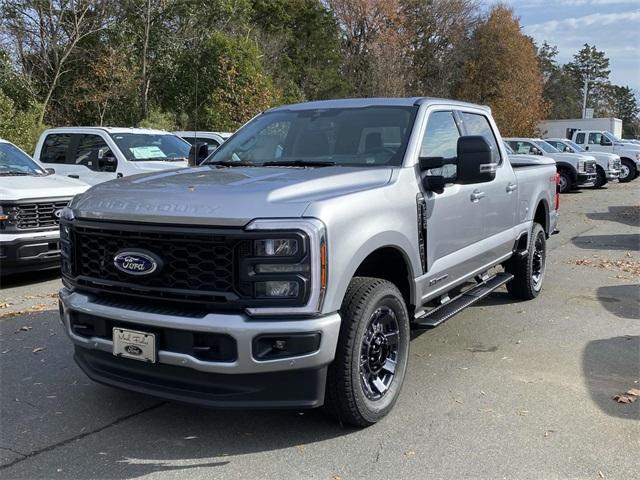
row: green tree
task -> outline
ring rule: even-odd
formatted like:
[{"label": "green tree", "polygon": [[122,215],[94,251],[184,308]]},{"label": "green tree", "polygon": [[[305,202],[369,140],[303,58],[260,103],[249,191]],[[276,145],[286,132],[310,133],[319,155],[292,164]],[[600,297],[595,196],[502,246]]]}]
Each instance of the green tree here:
[{"label": "green tree", "polygon": [[319,0],[253,0],[253,21],[259,28],[257,40],[264,55],[263,65],[283,92],[284,100],[288,102],[306,99],[310,100],[332,98],[343,96],[348,91],[348,85],[341,75],[340,33],[336,20]]},{"label": "green tree", "polygon": [[15,144],[30,154],[33,153],[35,145],[40,134],[45,128],[39,121],[42,106],[38,105],[32,105],[25,109],[18,109],[15,102],[0,90],[0,137]]},{"label": "green tree", "polygon": [[522,34],[518,20],[511,9],[499,4],[493,8],[486,19],[480,24],[471,37],[469,56],[463,67],[464,74],[457,88],[457,96],[462,99],[489,105],[501,131],[504,135],[521,136],[531,136],[535,133],[536,125],[546,114],[547,106],[543,96],[543,80],[534,45],[530,38]]},{"label": "green tree", "polygon": [[574,77],[568,70],[566,66],[557,64],[556,58],[558,51],[557,47],[544,42],[540,48],[538,48],[537,53],[544,84],[543,95],[549,106],[548,118],[553,119],[558,119],[579,118],[581,115],[581,106],[580,87]]},{"label": "green tree", "polygon": [[586,98],[586,108],[593,108],[597,110],[606,104],[606,93],[609,82],[609,61],[604,52],[597,50],[595,46],[585,44],[579,52],[575,54],[572,61],[566,65],[566,70],[575,80],[580,87],[583,98]]},{"label": "green tree", "polygon": [[640,135],[640,121],[639,117],[640,111],[640,107],[635,94],[631,88],[626,86],[611,85],[608,90],[608,99],[610,111],[613,116],[623,121],[623,136],[635,137]]}]

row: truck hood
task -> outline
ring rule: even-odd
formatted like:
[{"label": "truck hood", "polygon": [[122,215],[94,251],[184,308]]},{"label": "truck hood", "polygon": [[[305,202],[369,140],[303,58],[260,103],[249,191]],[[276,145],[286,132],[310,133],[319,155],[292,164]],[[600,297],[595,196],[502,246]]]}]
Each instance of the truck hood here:
[{"label": "truck hood", "polygon": [[534,155],[522,154],[509,154],[509,159],[512,166],[519,167],[525,166],[540,165],[551,165],[556,163],[554,159],[547,156]]},{"label": "truck hood", "polygon": [[243,225],[256,218],[301,217],[311,202],[383,186],[389,182],[393,168],[326,167],[318,168],[241,167],[230,168],[208,165],[199,167],[126,177],[121,179],[98,184],[74,200],[72,207],[76,216],[86,218],[159,223],[174,223],[198,225]]},{"label": "truck hood", "polygon": [[79,180],[55,174],[44,176],[0,176],[0,199],[5,200],[17,200],[62,197],[71,197],[87,190],[89,185]]},{"label": "truck hood", "polygon": [[584,154],[594,157],[596,160],[605,161],[607,162],[611,160],[616,160],[620,159],[619,155],[613,154],[614,153],[602,152],[591,151],[589,152]]},{"label": "truck hood", "polygon": [[580,153],[552,153],[547,155],[553,158],[557,161],[561,161],[564,160],[568,162],[586,161],[590,160],[595,162],[595,157],[591,156],[589,152],[584,154]]}]

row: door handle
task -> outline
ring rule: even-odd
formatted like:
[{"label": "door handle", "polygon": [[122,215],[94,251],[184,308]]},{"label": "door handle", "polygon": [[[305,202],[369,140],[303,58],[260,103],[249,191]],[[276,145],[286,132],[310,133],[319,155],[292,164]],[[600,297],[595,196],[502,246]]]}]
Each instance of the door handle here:
[{"label": "door handle", "polygon": [[116,178],[123,178],[123,174],[122,172],[118,172],[116,176]]},{"label": "door handle", "polygon": [[509,193],[516,191],[518,189],[518,185],[517,184],[509,183],[506,187],[506,192]]},{"label": "door handle", "polygon": [[485,192],[477,191],[479,190],[475,190],[471,193],[470,198],[472,202],[476,202],[485,197],[486,196]]},{"label": "door handle", "polygon": [[68,174],[67,176],[74,179],[78,179],[80,178],[79,175],[73,174]]}]

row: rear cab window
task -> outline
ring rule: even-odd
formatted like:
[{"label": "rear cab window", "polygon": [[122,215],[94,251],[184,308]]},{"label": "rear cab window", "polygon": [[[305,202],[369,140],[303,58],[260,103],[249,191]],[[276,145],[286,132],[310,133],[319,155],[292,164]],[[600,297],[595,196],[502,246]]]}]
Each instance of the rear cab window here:
[{"label": "rear cab window", "polygon": [[585,142],[585,136],[586,136],[584,132],[579,132],[581,133],[577,133],[576,136],[575,143],[580,144],[584,144]]}]

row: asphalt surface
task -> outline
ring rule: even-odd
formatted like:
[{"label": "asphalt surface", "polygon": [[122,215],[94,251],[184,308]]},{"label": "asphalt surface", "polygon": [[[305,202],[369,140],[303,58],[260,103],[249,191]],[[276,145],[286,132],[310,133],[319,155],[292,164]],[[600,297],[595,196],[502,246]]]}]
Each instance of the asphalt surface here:
[{"label": "asphalt surface", "polygon": [[501,290],[440,326],[413,339],[409,370],[400,399],[392,413],[379,424],[360,431],[331,423],[316,411],[217,411],[191,407],[100,386],[87,379],[72,361],[72,348],[59,323],[54,295],[60,285],[55,273],[23,275],[4,279],[0,291],[0,478],[68,478],[225,478],[321,479],[452,478],[637,478],[640,461],[640,400],[632,404],[618,404],[611,397],[640,386],[640,233],[640,179],[628,184],[614,184],[602,190],[587,190],[562,196],[560,234],[552,237],[543,293],[532,302],[514,302]]}]

